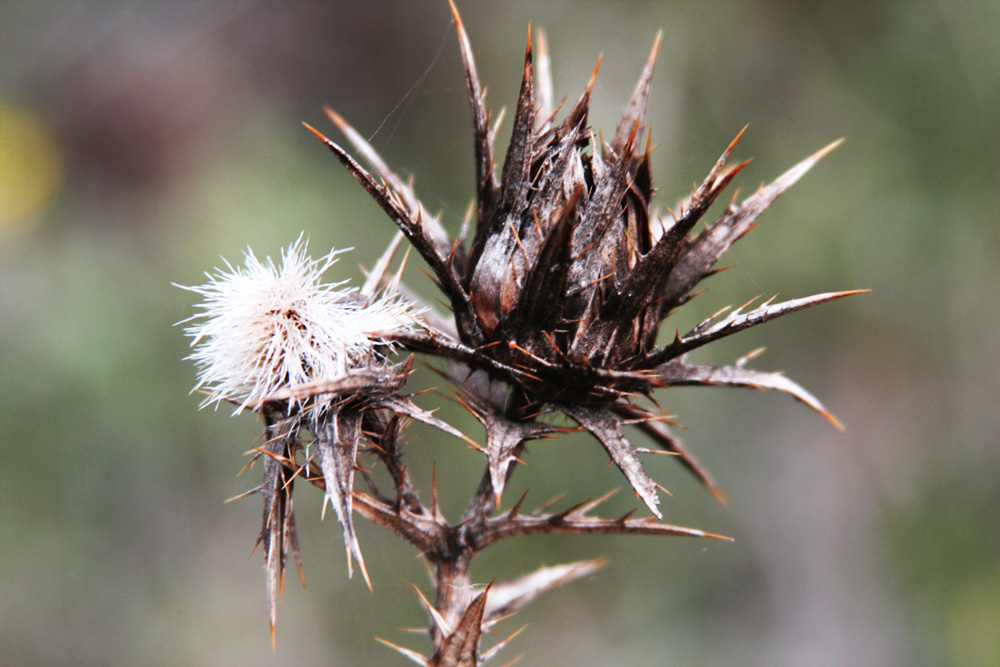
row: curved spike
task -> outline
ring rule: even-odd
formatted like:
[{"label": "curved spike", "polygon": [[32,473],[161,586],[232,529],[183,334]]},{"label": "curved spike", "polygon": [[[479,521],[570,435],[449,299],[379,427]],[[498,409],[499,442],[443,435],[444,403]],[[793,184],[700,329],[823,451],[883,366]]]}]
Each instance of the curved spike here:
[{"label": "curved spike", "polygon": [[566,414],[597,438],[605,448],[612,460],[624,474],[639,497],[657,518],[663,518],[657,506],[659,502],[656,491],[656,485],[644,470],[636,454],[635,447],[625,439],[621,432],[618,418],[602,410],[574,406],[565,408]]},{"label": "curved spike", "polygon": [[673,360],[657,368],[657,376],[669,386],[698,385],[725,386],[775,390],[788,394],[804,403],[833,424],[838,430],[845,430],[844,425],[822,405],[820,401],[804,388],[781,373],[756,371],[736,366],[716,367],[701,365],[692,365]]},{"label": "curved spike", "polygon": [[542,121],[536,128],[536,132],[546,129],[550,121],[553,110],[553,86],[551,70],[551,62],[546,35],[543,30],[537,29],[537,71],[539,106],[536,122]]},{"label": "curved spike", "polygon": [[480,220],[484,211],[492,206],[496,188],[493,178],[493,166],[494,160],[492,146],[489,141],[489,112],[485,105],[485,97],[478,76],[469,40],[460,16],[453,0],[449,0],[457,31],[460,50],[464,65],[473,118],[479,202]]},{"label": "curved spike", "polygon": [[616,129],[615,134],[611,141],[610,146],[615,155],[620,155],[631,132],[632,126],[638,123],[640,127],[644,122],[646,106],[647,105],[655,62],[661,42],[663,33],[661,29],[657,34],[653,46],[628,106]]},{"label": "curved spike", "polygon": [[745,313],[738,309],[710,327],[707,322],[698,325],[686,336],[677,338],[674,342],[651,355],[648,360],[651,365],[659,365],[671,359],[684,355],[692,350],[719,339],[790,313],[796,312],[817,305],[849,296],[865,293],[870,290],[851,290],[838,292],[824,293],[773,304],[773,298],[754,309]]},{"label": "curved spike", "polygon": [[839,139],[814,153],[747,198],[739,205],[731,205],[717,222],[707,227],[692,241],[674,266],[669,284],[660,296],[661,313],[665,314],[681,303],[685,296],[696,284],[712,272],[712,267],[726,250],[753,227],[756,220],[782,194],[814,166],[817,162],[840,144],[844,139]]},{"label": "curved spike", "polygon": [[377,174],[384,180],[390,189],[401,197],[409,212],[410,216],[420,220],[434,243],[439,254],[447,255],[453,244],[440,222],[437,216],[431,215],[419,200],[411,183],[405,181],[392,171],[374,148],[339,114],[328,106],[323,106],[324,111],[328,117],[338,128],[353,146],[374,169]]}]

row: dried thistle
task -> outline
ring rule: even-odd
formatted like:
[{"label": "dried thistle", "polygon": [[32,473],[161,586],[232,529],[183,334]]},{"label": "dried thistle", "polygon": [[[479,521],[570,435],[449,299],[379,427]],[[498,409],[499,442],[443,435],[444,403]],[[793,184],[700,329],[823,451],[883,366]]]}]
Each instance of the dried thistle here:
[{"label": "dried thistle", "polygon": [[748,162],[726,167],[742,130],[724,152],[701,185],[666,218],[651,216],[650,146],[639,149],[659,35],[624,114],[609,142],[594,148],[594,136],[586,123],[597,67],[579,100],[557,125],[548,81],[541,82],[537,101],[530,30],[511,140],[498,182],[494,168],[494,135],[466,33],[453,6],[473,115],[477,189],[476,228],[467,252],[464,232],[453,242],[417,199],[411,187],[398,178],[348,124],[333,111],[328,114],[384,180],[381,184],[336,144],[314,130],[390,216],[430,266],[455,315],[453,330],[404,333],[393,338],[407,348],[454,359],[513,388],[502,404],[502,418],[489,433],[507,429],[502,452],[489,450],[493,490],[499,499],[508,470],[507,464],[532,428],[523,426],[543,409],[558,409],[597,438],[650,510],[659,517],[657,485],[648,477],[620,426],[637,422],[667,450],[676,453],[721,500],[719,486],[660,421],[663,415],[638,407],[633,399],[661,387],[694,384],[774,389],[791,394],[837,424],[816,398],[783,375],[744,368],[745,359],[721,368],[688,364],[684,355],[702,345],[780,316],[856,292],[828,293],[781,303],[768,302],[746,313],[741,307],[720,320],[712,318],[663,346],[656,343],[662,323],[675,309],[691,299],[700,281],[716,272],[715,263],[728,247],[752,228],[758,216],[840,141],[815,153],[740,203],[730,202],[722,216],[695,234],[692,230],[722,191]]},{"label": "dried thistle", "polygon": [[[640,402],[663,386],[714,385],[780,390],[795,397],[840,426],[815,397],[783,375],[746,369],[751,354],[724,368],[688,364],[689,351],[774,318],[857,292],[837,292],[721,312],[664,344],[657,341],[664,321],[691,298],[728,247],[752,228],[760,214],[839,142],[828,145],[737,204],[734,197],[717,220],[694,230],[708,209],[747,163],[726,166],[742,130],[710,170],[702,184],[663,218],[649,212],[653,193],[645,112],[659,40],[658,36],[623,117],[608,142],[597,142],[586,121],[597,68],[575,106],[557,123],[544,38],[539,38],[537,84],[530,30],[510,145],[498,180],[494,167],[495,135],[465,31],[452,4],[473,115],[477,194],[472,239],[467,219],[454,240],[420,202],[411,184],[398,177],[349,124],[329,108],[328,115],[382,180],[378,180],[338,145],[310,126],[401,229],[358,293],[318,283],[334,254],[308,261],[298,241],[285,253],[281,270],[248,254],[246,269],[210,276],[209,284],[191,289],[204,297],[202,321],[189,327],[201,386],[211,392],[206,404],[225,399],[263,415],[267,440],[257,451],[264,459],[264,483],[252,490],[264,496],[264,525],[258,541],[264,543],[272,637],[278,596],[288,553],[299,563],[291,496],[296,478],[322,488],[342,524],[349,565],[356,558],[370,587],[351,519],[352,511],[410,541],[433,567],[434,602],[413,588],[428,614],[432,651],[428,656],[380,639],[420,665],[474,667],[496,654],[517,632],[483,652],[482,633],[542,592],[595,571],[603,561],[586,561],[541,569],[515,581],[473,588],[468,571],[472,556],[500,539],[536,534],[656,534],[729,539],[703,531],[661,523],[656,484],[643,468],[622,427],[633,424],[675,455],[722,501],[718,485],[672,433],[669,421],[654,401]],[[501,513],[502,493],[529,440],[552,437],[567,430],[546,417],[563,413],[598,440],[654,517],[601,518],[592,514],[611,494],[552,511],[549,504],[522,513],[525,496]],[[408,419],[418,419],[466,441],[486,455],[486,470],[461,519],[452,523],[440,512],[435,481],[429,503],[422,502],[404,463],[402,433]],[[394,346],[451,362],[442,372],[460,402],[485,426],[485,445],[480,445],[413,403],[403,391],[411,360],[392,365],[387,356]],[[387,279],[388,265],[403,235],[421,255],[450,303],[449,317],[425,307],[418,316],[399,296],[401,271]],[[393,488],[387,493],[364,471],[365,490],[353,488],[360,453],[384,467]]]}]

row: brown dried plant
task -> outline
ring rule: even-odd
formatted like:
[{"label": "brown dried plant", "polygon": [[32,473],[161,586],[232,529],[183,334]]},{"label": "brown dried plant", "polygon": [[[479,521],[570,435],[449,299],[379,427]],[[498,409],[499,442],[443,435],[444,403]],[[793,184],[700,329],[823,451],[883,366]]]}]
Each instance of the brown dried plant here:
[{"label": "brown dried plant", "polygon": [[[694,229],[718,196],[747,164],[727,165],[742,130],[710,170],[703,183],[663,218],[649,212],[653,191],[645,116],[659,36],[622,118],[608,142],[597,142],[586,121],[597,69],[561,123],[556,121],[544,36],[539,34],[537,73],[530,29],[510,143],[498,181],[494,161],[495,133],[462,20],[452,5],[472,109],[477,191],[472,238],[468,219],[454,240],[418,200],[412,185],[394,174],[369,144],[333,110],[327,114],[375,172],[371,174],[340,146],[309,126],[398,226],[399,233],[358,292],[319,290],[341,308],[328,326],[362,318],[363,342],[342,346],[344,359],[333,372],[319,358],[341,334],[327,329],[326,315],[309,316],[306,299],[263,300],[263,342],[226,368],[267,370],[266,391],[240,390],[246,380],[211,376],[216,351],[194,353],[214,400],[230,400],[263,416],[267,438],[255,457],[263,459],[264,479],[253,491],[264,497],[263,527],[258,540],[264,550],[272,637],[279,591],[290,554],[301,571],[291,494],[297,479],[322,488],[342,524],[349,564],[354,558],[371,586],[351,519],[353,512],[409,541],[431,565],[436,597],[432,602],[415,590],[429,617],[430,655],[385,642],[420,665],[473,667],[492,657],[509,639],[481,651],[482,633],[546,590],[594,572],[603,561],[585,561],[547,568],[513,581],[474,589],[468,572],[471,558],[499,539],[536,534],[651,534],[721,538],[711,533],[661,523],[657,485],[645,471],[623,427],[633,424],[666,452],[673,453],[721,501],[726,501],[716,482],[674,434],[651,395],[663,386],[702,385],[774,389],[791,395],[840,426],[815,397],[782,374],[747,369],[749,355],[724,368],[687,363],[686,354],[710,342],[795,311],[858,292],[838,292],[723,311],[662,345],[657,338],[665,318],[696,295],[695,286],[714,273],[721,254],[753,227],[758,216],[839,142],[826,146],[738,203],[734,197],[715,221]],[[528,442],[570,430],[551,421],[560,412],[598,440],[653,516],[602,518],[593,514],[608,495],[555,511],[546,506],[523,512],[524,496],[501,512],[502,494]],[[471,444],[487,456],[484,474],[461,519],[451,523],[440,513],[436,484],[427,504],[412,483],[404,456],[403,428],[414,418]],[[413,358],[391,365],[389,355],[400,349],[446,360],[442,373],[458,399],[485,428],[485,445],[480,445],[402,394]],[[400,297],[400,274],[388,276],[388,267],[403,235],[417,249],[449,303],[450,316],[439,315],[413,297]],[[204,315],[209,321],[230,306],[223,284],[240,270],[194,290],[207,296]],[[368,451],[392,483],[383,489],[363,470],[364,490],[355,487],[358,450]],[[223,336],[203,322],[188,330],[199,346]],[[329,262],[310,273],[313,284]]]}]

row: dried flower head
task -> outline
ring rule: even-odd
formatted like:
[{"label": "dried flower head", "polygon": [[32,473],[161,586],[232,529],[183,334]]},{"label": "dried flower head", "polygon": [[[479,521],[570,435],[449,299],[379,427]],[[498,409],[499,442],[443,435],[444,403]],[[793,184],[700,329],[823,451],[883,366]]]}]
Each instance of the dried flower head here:
[{"label": "dried flower head", "polygon": [[455,359],[513,387],[501,415],[509,424],[502,451],[487,449],[497,496],[527,432],[523,427],[545,409],[560,410],[596,437],[651,511],[659,517],[656,485],[644,472],[633,447],[621,433],[622,423],[637,424],[685,462],[721,500],[721,493],[708,474],[669,431],[659,410],[640,407],[634,400],[664,386],[694,384],[776,389],[793,395],[837,423],[811,394],[779,373],[757,372],[744,367],[745,359],[721,368],[687,364],[684,355],[702,345],[787,313],[854,293],[828,293],[776,304],[769,301],[747,312],[741,308],[720,319],[713,318],[662,346],[657,339],[664,319],[694,296],[697,283],[716,272],[715,264],[726,249],[753,227],[758,216],[839,141],[824,148],[739,203],[732,201],[719,218],[695,233],[695,225],[747,162],[728,168],[726,163],[743,131],[723,153],[701,185],[664,218],[651,214],[650,141],[641,149],[646,107],[659,40],[658,36],[625,113],[608,142],[598,145],[586,122],[597,68],[580,98],[560,124],[555,121],[545,39],[539,40],[542,80],[536,100],[534,57],[530,30],[510,143],[498,181],[494,169],[494,136],[466,33],[452,4],[464,62],[473,118],[477,187],[476,228],[469,248],[465,244],[465,226],[456,241],[451,241],[436,218],[428,214],[413,192],[335,112],[328,114],[384,180],[379,183],[335,143],[314,130],[396,223],[429,265],[450,303],[455,322],[442,330],[395,337],[407,347]]},{"label": "dried flower head", "polygon": [[228,400],[238,404],[236,413],[277,393],[299,385],[344,377],[349,369],[363,367],[374,359],[380,346],[390,345],[382,334],[397,332],[414,323],[405,304],[393,296],[369,299],[354,290],[343,288],[343,284],[322,284],[322,274],[336,261],[337,249],[315,260],[307,256],[307,242],[300,238],[282,251],[280,266],[267,257],[263,262],[248,247],[243,266],[234,267],[226,260],[226,270],[217,270],[204,285],[184,288],[203,296],[200,313],[186,321],[194,321],[185,331],[192,339],[193,352],[190,357],[200,369],[195,389],[210,392],[202,406]]},{"label": "dried flower head", "polygon": [[[637,457],[647,451],[626,440],[622,426],[635,425],[691,469],[721,501],[719,487],[674,435],[652,392],[674,385],[713,385],[773,389],[793,395],[836,423],[812,394],[780,374],[749,370],[745,365],[754,352],[724,368],[689,364],[686,353],[715,340],[794,311],[854,293],[841,292],[721,311],[684,334],[658,339],[664,321],[691,298],[727,248],[752,228],[758,216],[838,142],[822,149],[737,204],[735,196],[716,221],[697,227],[705,212],[746,164],[726,166],[739,134],[694,191],[664,216],[653,213],[649,141],[641,148],[658,37],[624,115],[607,143],[597,141],[586,122],[597,68],[580,98],[560,123],[552,101],[547,48],[539,38],[537,84],[530,30],[511,140],[499,179],[494,172],[495,135],[464,28],[452,3],[472,109],[476,162],[475,230],[468,240],[472,211],[454,241],[416,196],[412,184],[396,176],[366,141],[332,110],[327,113],[382,180],[377,180],[340,147],[311,127],[401,229],[358,292],[320,283],[335,254],[311,261],[300,238],[283,253],[280,267],[246,252],[246,266],[216,272],[204,286],[186,288],[204,297],[189,329],[202,388],[212,392],[206,404],[228,399],[263,416],[266,438],[255,454],[264,461],[263,483],[251,490],[264,498],[263,526],[257,542],[264,546],[272,636],[287,557],[292,554],[302,574],[291,499],[297,479],[322,487],[342,526],[349,568],[355,559],[370,586],[351,517],[354,512],[408,540],[434,567],[435,602],[414,589],[429,615],[430,656],[385,641],[415,662],[430,667],[477,667],[501,649],[514,635],[481,652],[482,633],[542,592],[595,571],[601,560],[570,563],[480,589],[473,588],[468,568],[475,555],[502,538],[551,533],[671,535],[728,540],[721,535],[661,522],[656,485]],[[602,518],[593,513],[612,493],[550,512],[551,503],[522,514],[526,494],[504,512],[494,512],[527,442],[570,430],[546,416],[562,412],[598,440],[655,517]],[[487,455],[486,469],[460,520],[451,523],[442,513],[434,474],[429,504],[422,502],[404,460],[402,431],[412,418],[460,438]],[[402,394],[413,358],[394,365],[379,351],[396,345],[449,360],[445,374],[460,401],[486,428],[485,446],[473,441]],[[386,282],[386,269],[403,235],[423,257],[451,306],[451,318],[426,309],[418,328],[407,306],[395,296],[402,271]],[[354,488],[358,470],[368,491]],[[374,463],[359,468],[359,451]],[[381,464],[384,477],[368,474]]]}]

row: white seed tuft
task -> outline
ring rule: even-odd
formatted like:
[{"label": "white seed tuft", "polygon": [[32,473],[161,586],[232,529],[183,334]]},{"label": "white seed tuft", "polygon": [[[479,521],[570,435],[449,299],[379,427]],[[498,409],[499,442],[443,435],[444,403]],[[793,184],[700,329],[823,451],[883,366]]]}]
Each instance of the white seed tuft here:
[{"label": "white seed tuft", "polygon": [[313,261],[307,254],[307,242],[301,237],[282,252],[280,267],[268,257],[261,262],[248,246],[243,267],[234,267],[225,259],[225,269],[215,269],[203,286],[177,286],[196,293],[203,298],[184,333],[191,337],[194,350],[189,357],[198,366],[198,382],[194,389],[209,392],[201,407],[227,400],[237,403],[236,413],[279,390],[305,383],[342,377],[353,368],[368,365],[377,358],[377,348],[388,345],[381,335],[412,327],[415,321],[406,304],[392,294],[369,300],[351,288],[343,288],[344,283],[322,284],[321,275],[336,261],[337,249]]}]

